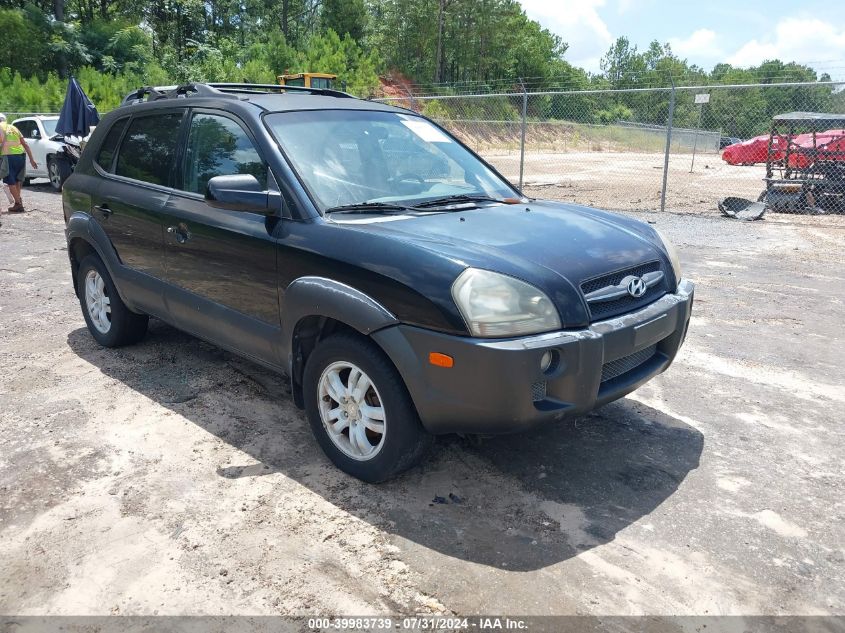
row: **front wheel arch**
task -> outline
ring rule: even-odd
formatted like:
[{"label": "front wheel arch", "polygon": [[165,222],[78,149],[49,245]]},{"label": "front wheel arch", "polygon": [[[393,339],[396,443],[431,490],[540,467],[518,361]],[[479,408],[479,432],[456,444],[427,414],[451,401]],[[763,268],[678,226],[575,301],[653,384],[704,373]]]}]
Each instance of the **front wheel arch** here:
[{"label": "front wheel arch", "polygon": [[328,278],[312,276],[298,278],[286,287],[281,307],[283,344],[287,353],[286,366],[291,381],[294,400],[298,407],[303,407],[302,388],[302,376],[307,358],[318,341],[339,330],[343,329],[369,339],[371,333],[398,323],[398,319],[375,299],[350,286]]},{"label": "front wheel arch", "polygon": [[289,375],[294,403],[300,408],[304,408],[303,377],[305,366],[310,355],[321,341],[333,335],[342,333],[372,343],[387,355],[378,343],[371,337],[352,326],[340,320],[320,315],[313,314],[301,318],[293,328],[290,347]]}]

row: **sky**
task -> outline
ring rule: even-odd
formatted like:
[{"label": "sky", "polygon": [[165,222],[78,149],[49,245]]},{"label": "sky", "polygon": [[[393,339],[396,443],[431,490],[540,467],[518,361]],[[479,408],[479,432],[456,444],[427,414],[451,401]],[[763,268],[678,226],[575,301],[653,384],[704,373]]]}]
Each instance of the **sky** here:
[{"label": "sky", "polygon": [[520,0],[528,16],[561,37],[570,45],[564,59],[593,72],[598,72],[600,59],[617,37],[625,36],[642,51],[653,40],[670,44],[678,56],[709,71],[716,63],[727,62],[743,68],[772,58],[806,63],[821,71],[827,71],[835,79],[845,79],[845,0],[803,0],[798,2],[778,0],[699,0],[694,2],[663,0]]}]

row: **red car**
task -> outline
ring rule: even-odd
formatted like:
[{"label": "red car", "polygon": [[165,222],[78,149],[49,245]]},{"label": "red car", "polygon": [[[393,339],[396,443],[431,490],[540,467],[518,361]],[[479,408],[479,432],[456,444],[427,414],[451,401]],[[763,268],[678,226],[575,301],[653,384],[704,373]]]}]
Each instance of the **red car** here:
[{"label": "red car", "polygon": [[845,129],[835,129],[815,133],[815,153],[813,134],[807,133],[798,135],[793,139],[793,143],[788,160],[789,167],[799,169],[807,168],[817,158],[834,161],[845,161]]},{"label": "red car", "polygon": [[[742,142],[731,145],[725,148],[722,154],[722,159],[729,164],[734,165],[749,165],[766,162],[768,153],[769,135],[761,135]],[[784,137],[777,135],[772,140],[775,149],[774,160],[782,160],[785,155],[786,141]]]}]

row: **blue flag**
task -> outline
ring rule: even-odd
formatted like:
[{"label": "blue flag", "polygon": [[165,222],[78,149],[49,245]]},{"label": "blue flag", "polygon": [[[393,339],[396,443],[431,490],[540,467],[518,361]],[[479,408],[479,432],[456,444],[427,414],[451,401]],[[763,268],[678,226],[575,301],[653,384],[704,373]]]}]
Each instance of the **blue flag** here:
[{"label": "blue flag", "polygon": [[63,135],[84,137],[90,133],[90,128],[98,123],[100,118],[96,108],[84,92],[76,79],[72,77],[69,82],[65,98],[56,127],[56,132]]}]

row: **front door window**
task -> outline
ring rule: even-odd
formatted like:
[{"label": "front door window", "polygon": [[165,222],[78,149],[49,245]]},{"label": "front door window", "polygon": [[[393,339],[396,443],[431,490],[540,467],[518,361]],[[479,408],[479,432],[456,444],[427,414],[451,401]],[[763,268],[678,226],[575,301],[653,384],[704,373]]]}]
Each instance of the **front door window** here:
[{"label": "front door window", "polygon": [[209,180],[213,177],[222,175],[251,174],[257,178],[262,187],[266,188],[267,178],[267,168],[250,139],[238,123],[229,118],[210,114],[197,114],[193,117],[188,141],[186,158],[183,190],[204,195]]}]

